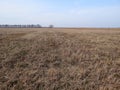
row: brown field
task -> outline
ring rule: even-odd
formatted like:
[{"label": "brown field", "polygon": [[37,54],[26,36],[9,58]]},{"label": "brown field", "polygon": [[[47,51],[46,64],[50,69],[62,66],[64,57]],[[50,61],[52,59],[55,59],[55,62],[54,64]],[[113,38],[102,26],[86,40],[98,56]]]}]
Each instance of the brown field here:
[{"label": "brown field", "polygon": [[120,29],[100,29],[90,28],[92,29],[84,28],[79,29],[75,28],[38,28],[11,28],[0,28],[0,90],[120,90]]}]

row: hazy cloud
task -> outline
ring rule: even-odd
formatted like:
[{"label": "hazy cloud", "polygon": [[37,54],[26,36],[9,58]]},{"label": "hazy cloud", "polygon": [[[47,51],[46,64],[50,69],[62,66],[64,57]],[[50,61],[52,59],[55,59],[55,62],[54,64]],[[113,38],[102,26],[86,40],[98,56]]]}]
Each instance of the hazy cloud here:
[{"label": "hazy cloud", "polygon": [[54,24],[55,26],[78,27],[83,27],[87,26],[94,27],[120,27],[120,4],[118,0],[105,0],[107,1],[101,0],[104,2],[102,2],[99,0],[98,1],[99,3],[99,4],[96,2],[97,0],[91,0],[91,2],[88,2],[88,0],[74,0],[76,1],[70,0],[63,0],[59,1],[53,0],[15,0],[1,0],[0,3],[0,24],[33,24],[31,23],[35,24],[40,23],[38,24],[45,25]]}]

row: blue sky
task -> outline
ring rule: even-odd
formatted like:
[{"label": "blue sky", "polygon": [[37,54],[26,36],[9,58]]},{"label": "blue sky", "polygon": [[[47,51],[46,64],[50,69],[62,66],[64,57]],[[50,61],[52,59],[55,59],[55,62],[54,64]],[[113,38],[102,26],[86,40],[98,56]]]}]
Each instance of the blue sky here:
[{"label": "blue sky", "polygon": [[120,0],[0,0],[0,24],[40,24],[43,26],[47,26],[51,24],[52,24],[57,27],[120,27]]}]

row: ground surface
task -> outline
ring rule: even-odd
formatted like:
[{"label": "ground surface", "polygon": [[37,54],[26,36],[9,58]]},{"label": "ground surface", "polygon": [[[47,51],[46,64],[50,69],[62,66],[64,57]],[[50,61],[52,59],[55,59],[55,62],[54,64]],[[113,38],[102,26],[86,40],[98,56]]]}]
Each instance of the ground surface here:
[{"label": "ground surface", "polygon": [[56,28],[27,29],[22,28],[20,29],[10,28],[6,29],[0,28],[0,90],[119,90],[120,88],[120,29],[73,29],[65,29]]}]

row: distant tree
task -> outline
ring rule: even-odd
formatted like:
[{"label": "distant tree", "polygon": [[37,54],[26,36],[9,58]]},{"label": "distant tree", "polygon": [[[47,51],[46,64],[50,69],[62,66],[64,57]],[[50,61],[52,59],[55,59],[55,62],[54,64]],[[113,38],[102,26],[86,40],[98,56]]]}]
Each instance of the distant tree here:
[{"label": "distant tree", "polygon": [[38,24],[36,26],[37,28],[41,28],[42,26]]},{"label": "distant tree", "polygon": [[8,25],[6,23],[5,28],[8,28]]},{"label": "distant tree", "polygon": [[[3,24],[3,26],[1,23],[0,28],[41,28],[43,27],[39,24],[34,25],[36,24],[32,24],[30,25],[31,24],[23,25],[20,24],[16,25],[18,24],[11,25],[7,24]],[[53,28],[53,25],[48,26],[51,28]]]},{"label": "distant tree", "polygon": [[53,25],[49,25],[49,28],[53,28],[54,26]]}]

